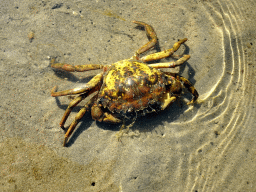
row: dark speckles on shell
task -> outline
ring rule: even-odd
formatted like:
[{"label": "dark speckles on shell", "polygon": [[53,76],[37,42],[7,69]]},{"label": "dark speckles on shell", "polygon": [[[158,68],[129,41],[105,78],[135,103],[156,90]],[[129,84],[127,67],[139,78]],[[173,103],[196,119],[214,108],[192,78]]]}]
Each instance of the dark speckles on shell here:
[{"label": "dark speckles on shell", "polygon": [[145,109],[149,108],[151,106],[159,105],[159,100],[166,91],[166,86],[167,80],[165,74],[158,70],[150,67],[143,63],[137,61],[127,60],[123,60],[112,65],[106,73],[105,71],[103,83],[98,96],[98,102],[102,104],[104,108],[108,108],[112,112],[117,112],[121,114],[136,112]]}]

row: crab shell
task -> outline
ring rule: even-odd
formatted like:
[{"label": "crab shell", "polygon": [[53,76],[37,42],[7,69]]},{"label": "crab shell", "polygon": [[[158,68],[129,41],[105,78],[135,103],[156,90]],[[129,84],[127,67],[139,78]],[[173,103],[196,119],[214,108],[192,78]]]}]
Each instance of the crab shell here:
[{"label": "crab shell", "polygon": [[159,70],[148,66],[144,63],[140,62],[137,60],[131,60],[123,60],[113,64],[105,71],[104,76],[103,83],[99,92],[97,102],[98,106],[102,105],[103,107],[108,109],[110,112],[124,114],[121,116],[127,116],[128,113],[132,113],[140,111],[143,111],[144,115],[146,113],[162,110],[162,106],[165,104],[165,100],[170,93],[179,95],[181,93],[182,85],[178,80],[171,76],[166,75],[166,74]]}]

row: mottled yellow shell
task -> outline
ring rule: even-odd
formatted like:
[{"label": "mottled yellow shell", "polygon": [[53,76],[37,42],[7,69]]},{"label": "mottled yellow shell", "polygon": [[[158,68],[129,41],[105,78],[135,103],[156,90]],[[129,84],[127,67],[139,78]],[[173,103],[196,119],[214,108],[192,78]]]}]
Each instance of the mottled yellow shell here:
[{"label": "mottled yellow shell", "polygon": [[159,102],[166,92],[166,86],[168,78],[164,73],[158,70],[136,60],[131,60],[123,60],[113,64],[110,67],[104,74],[103,84],[100,90],[98,97],[98,103],[103,105],[103,107],[108,108],[112,112],[125,112],[123,113],[142,110],[150,105],[155,105],[160,106],[160,102]]}]

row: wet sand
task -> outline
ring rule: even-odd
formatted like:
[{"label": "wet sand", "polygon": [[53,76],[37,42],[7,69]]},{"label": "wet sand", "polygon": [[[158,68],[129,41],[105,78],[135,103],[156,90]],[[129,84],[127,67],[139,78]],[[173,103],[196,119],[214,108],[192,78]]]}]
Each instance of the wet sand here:
[{"label": "wet sand", "polygon": [[[116,1],[108,2],[97,0],[77,2],[63,1],[59,4],[53,1],[32,2],[28,1],[21,3],[15,1],[5,2],[1,8],[1,26],[0,33],[1,41],[0,64],[1,98],[0,111],[1,134],[0,141],[0,191],[155,191],[256,191],[256,173],[255,156],[256,152],[255,111],[255,92],[256,88],[255,69],[255,14],[253,1],[196,1],[192,4],[188,1]],[[72,97],[62,97],[54,98],[50,96],[50,90],[57,84],[59,90],[69,89],[83,85],[101,70],[81,73],[71,73],[50,69],[49,57],[56,57],[57,61],[72,64],[109,64],[131,57],[137,49],[147,42],[145,31],[138,29],[132,20],[143,21],[153,26],[159,39],[159,45],[146,53],[150,53],[171,48],[176,41],[183,38],[189,39],[177,54],[188,54],[192,56],[180,69],[180,74],[188,79],[194,84],[200,95],[198,102],[192,106],[188,106],[184,103],[190,98],[183,98],[161,113],[139,117],[133,127],[118,142],[117,137],[120,126],[94,122],[87,112],[66,147],[62,147],[64,132],[58,125]],[[68,126],[84,103],[73,110],[66,124]],[[172,59],[164,59],[160,62],[169,61]]]}]

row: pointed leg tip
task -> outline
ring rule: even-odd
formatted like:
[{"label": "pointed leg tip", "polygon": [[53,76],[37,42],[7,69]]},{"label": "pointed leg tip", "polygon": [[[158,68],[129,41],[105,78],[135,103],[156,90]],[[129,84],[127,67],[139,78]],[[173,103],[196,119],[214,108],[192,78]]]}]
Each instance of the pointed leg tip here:
[{"label": "pointed leg tip", "polygon": [[184,39],[180,39],[177,43],[183,44],[184,43],[189,39],[185,38]]},{"label": "pointed leg tip", "polygon": [[67,139],[69,138],[66,137],[64,138],[63,147],[66,147]]},{"label": "pointed leg tip", "polygon": [[54,67],[52,66],[55,62],[56,58],[55,57],[51,57],[49,58],[50,60],[51,67]]},{"label": "pointed leg tip", "polygon": [[187,105],[191,105],[195,103],[196,101],[195,100],[191,100],[191,101],[187,103]]},{"label": "pointed leg tip", "polygon": [[55,94],[54,94],[56,91],[57,90],[57,86],[54,86],[51,91],[51,96],[54,97],[55,97]]},{"label": "pointed leg tip", "polygon": [[183,56],[187,59],[186,60],[190,59],[191,56],[189,55],[185,55]]}]

